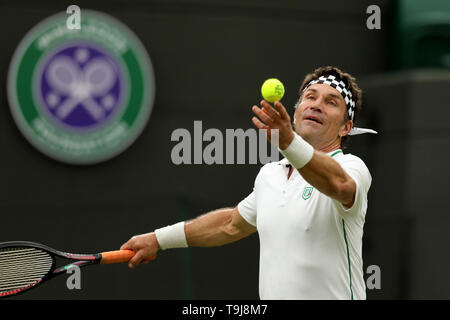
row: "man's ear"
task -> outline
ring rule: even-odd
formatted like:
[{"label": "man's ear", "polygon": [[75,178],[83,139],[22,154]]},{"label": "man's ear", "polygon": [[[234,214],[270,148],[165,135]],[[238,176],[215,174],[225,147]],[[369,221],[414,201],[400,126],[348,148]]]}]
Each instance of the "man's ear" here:
[{"label": "man's ear", "polygon": [[346,136],[350,131],[353,127],[353,122],[352,120],[348,120],[341,128],[339,132],[340,137]]}]

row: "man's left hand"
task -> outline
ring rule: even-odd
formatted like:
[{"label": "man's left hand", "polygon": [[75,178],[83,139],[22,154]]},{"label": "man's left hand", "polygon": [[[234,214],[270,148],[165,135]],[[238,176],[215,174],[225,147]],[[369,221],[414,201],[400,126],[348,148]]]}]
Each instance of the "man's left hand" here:
[{"label": "man's left hand", "polygon": [[255,105],[252,108],[252,110],[257,117],[253,117],[252,120],[256,127],[267,130],[267,136],[268,140],[272,143],[272,134],[271,130],[278,130],[279,136],[279,145],[278,147],[282,150],[286,149],[290,144],[294,138],[295,134],[292,128],[291,119],[282,103],[278,101],[275,101],[274,106],[262,99],[261,103],[261,108]]}]

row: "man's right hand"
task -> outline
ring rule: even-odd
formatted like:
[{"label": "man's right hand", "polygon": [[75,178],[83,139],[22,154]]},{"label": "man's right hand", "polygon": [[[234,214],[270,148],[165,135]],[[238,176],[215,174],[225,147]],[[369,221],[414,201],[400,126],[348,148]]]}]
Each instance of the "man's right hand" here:
[{"label": "man's right hand", "polygon": [[143,263],[147,263],[149,259],[154,259],[157,252],[160,248],[154,232],[145,234],[139,235],[134,236],[120,247],[121,250],[131,250],[136,253],[134,257],[128,262],[128,267],[133,268]]}]

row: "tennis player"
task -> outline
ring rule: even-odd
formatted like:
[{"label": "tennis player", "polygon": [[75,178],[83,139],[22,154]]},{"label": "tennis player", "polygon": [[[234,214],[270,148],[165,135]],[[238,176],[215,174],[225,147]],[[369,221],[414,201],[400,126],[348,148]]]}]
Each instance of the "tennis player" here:
[{"label": "tennis player", "polygon": [[307,75],[300,88],[293,123],[284,106],[279,101],[272,105],[263,100],[259,106],[253,106],[253,124],[260,129],[267,129],[269,141],[273,129],[278,129],[280,151],[285,158],[278,162],[264,165],[255,179],[253,191],[235,207],[216,210],[193,219],[158,229],[150,233],[134,236],[120,248],[133,250],[137,253],[129,263],[129,267],[135,267],[160,250],[192,246],[205,247],[220,246],[242,239],[258,231],[260,243],[259,295],[261,299],[366,299],[362,254],[363,229],[367,207],[367,196],[371,183],[371,175],[363,161],[355,155],[342,153],[343,143],[349,135],[376,131],[353,127],[355,119],[361,108],[361,91],[352,76],[335,67],[322,67]]}]

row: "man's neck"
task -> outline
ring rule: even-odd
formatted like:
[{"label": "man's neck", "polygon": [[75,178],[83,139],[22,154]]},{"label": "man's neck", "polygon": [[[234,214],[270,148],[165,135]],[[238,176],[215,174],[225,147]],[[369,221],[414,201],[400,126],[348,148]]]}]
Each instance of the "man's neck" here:
[{"label": "man's neck", "polygon": [[314,149],[325,153],[329,153],[330,152],[341,148],[341,139],[339,138],[331,142],[326,143],[314,141],[308,141],[311,139],[309,139],[303,138],[314,147]]},{"label": "man's neck", "polygon": [[316,149],[316,148],[317,147],[313,146],[315,149],[325,153],[328,153],[341,148],[341,146],[340,142],[336,143],[335,143],[321,147]]}]

